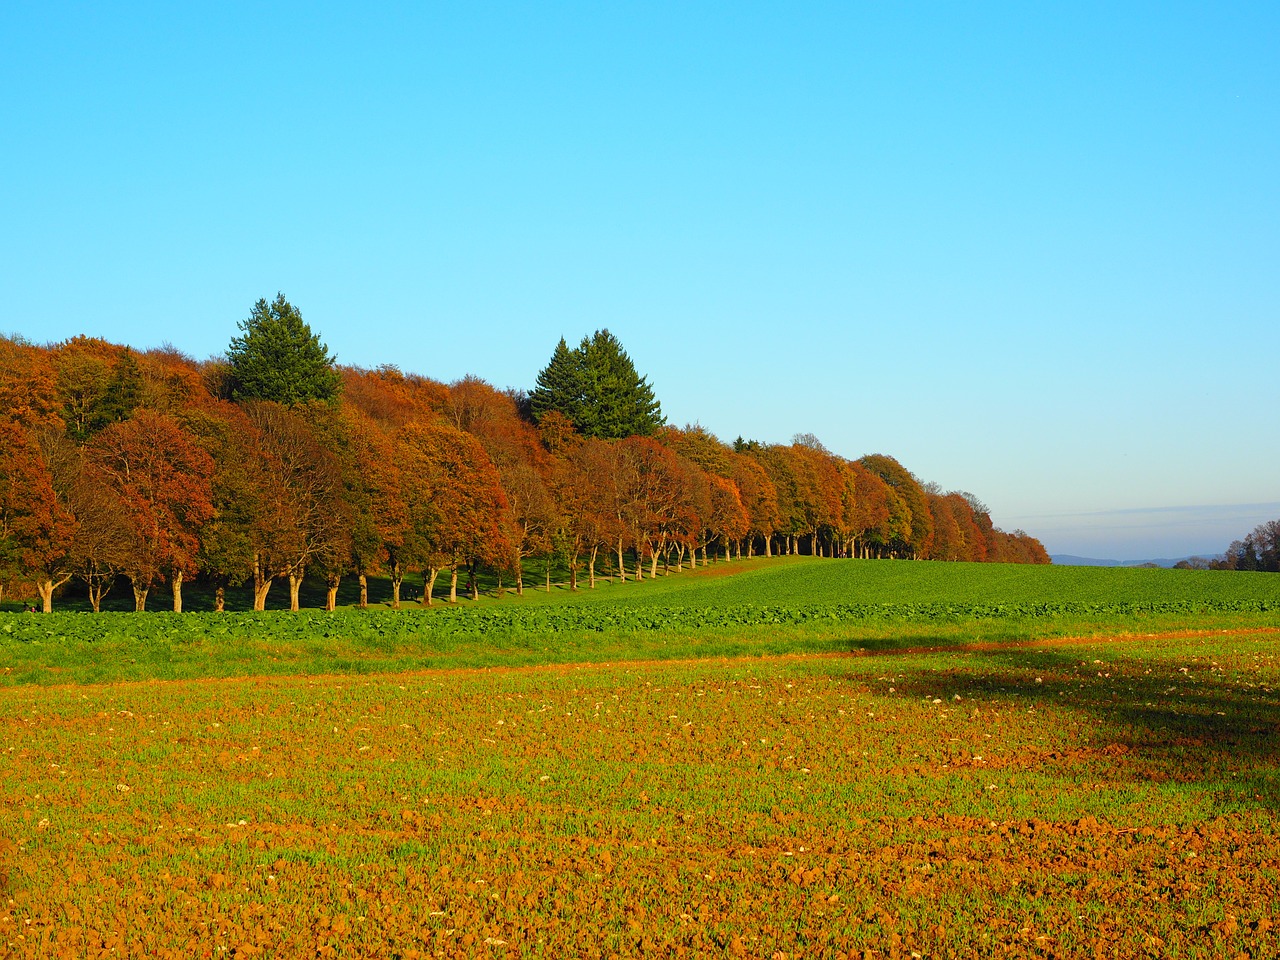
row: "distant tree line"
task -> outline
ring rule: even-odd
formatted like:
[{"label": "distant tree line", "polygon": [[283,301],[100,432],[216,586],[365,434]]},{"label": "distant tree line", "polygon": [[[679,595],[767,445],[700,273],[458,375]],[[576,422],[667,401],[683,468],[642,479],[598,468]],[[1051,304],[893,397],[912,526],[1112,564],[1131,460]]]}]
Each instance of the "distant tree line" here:
[{"label": "distant tree line", "polygon": [[1280,519],[1261,523],[1242,539],[1233,541],[1221,557],[1210,560],[1198,558],[1180,562],[1174,566],[1198,569],[1210,569],[1273,572],[1280,572]]},{"label": "distant tree line", "polygon": [[461,576],[474,597],[482,568],[523,593],[526,570],[567,566],[571,589],[603,574],[639,580],[721,558],[776,554],[1048,563],[1042,544],[1021,531],[1000,532],[977,497],[922,484],[891,456],[844,460],[807,434],[786,445],[721,441],[699,426],[664,426],[658,402],[615,338],[601,330],[572,351],[562,340],[530,394],[499,390],[471,375],[448,385],[387,366],[372,370],[338,366],[292,304],[281,297],[257,303],[224,357],[200,363],[169,347],[141,352],[82,335],[47,347],[0,336],[0,598],[37,596],[47,612],[60,588],[76,579],[96,611],[109,591],[127,583],[138,611],[158,584],[170,586],[175,610],[182,610],[184,585],[198,581],[211,589],[220,610],[229,588],[251,588],[255,609],[264,609],[272,585],[286,583],[295,610],[303,580],[323,584],[331,609],[343,577],[355,577],[365,606],[371,576],[388,579],[394,607],[407,574],[422,574],[428,604],[440,592],[457,601]]}]

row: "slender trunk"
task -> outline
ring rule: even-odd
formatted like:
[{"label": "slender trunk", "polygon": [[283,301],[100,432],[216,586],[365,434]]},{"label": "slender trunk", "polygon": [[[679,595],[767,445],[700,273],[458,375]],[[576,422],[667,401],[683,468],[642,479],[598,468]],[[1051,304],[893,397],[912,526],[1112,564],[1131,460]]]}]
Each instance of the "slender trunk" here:
[{"label": "slender trunk", "polygon": [[225,587],[219,583],[215,590],[215,603],[214,612],[219,613],[225,612]]},{"label": "slender trunk", "polygon": [[400,610],[401,602],[400,594],[405,572],[397,559],[392,565],[390,572],[391,576],[392,592],[392,609]]},{"label": "slender trunk", "polygon": [[363,573],[358,575],[359,591],[359,609],[364,610],[368,608],[368,585],[367,576]]},{"label": "slender trunk", "polygon": [[434,585],[441,569],[437,567],[429,567],[425,578],[424,587],[424,599],[427,606],[433,606]]},{"label": "slender trunk", "polygon": [[88,596],[92,609],[93,613],[99,613],[102,601],[109,589],[109,584],[104,580],[99,580],[95,579],[88,582]]},{"label": "slender trunk", "polygon": [[659,560],[659,554],[661,551],[661,546],[655,548],[651,551],[650,572],[650,579],[656,579],[657,573],[657,567]]},{"label": "slender trunk", "polygon": [[449,600],[449,604],[456,604],[457,600],[458,566],[455,564],[450,567],[451,577]]},{"label": "slender trunk", "polygon": [[730,545],[729,541],[726,537],[723,542],[723,553],[722,557],[724,561],[730,561]]},{"label": "slender trunk", "polygon": [[272,583],[272,578],[265,575],[259,554],[255,554],[254,563],[254,603],[253,610],[258,611],[264,611],[267,595]]},{"label": "slender trunk", "polygon": [[469,583],[471,598],[474,601],[478,601],[479,595],[478,576],[478,572],[476,568],[476,564],[472,563],[469,568]]},{"label": "slender trunk", "polygon": [[523,596],[523,564],[522,561],[517,564],[516,571],[516,592],[518,596]]},{"label": "slender trunk", "polygon": [[146,601],[150,586],[131,580],[132,588],[135,600],[135,612],[145,612]]},{"label": "slender trunk", "polygon": [[765,555],[767,559],[773,556],[772,551],[772,534],[770,534],[765,537]]},{"label": "slender trunk", "polygon": [[577,583],[577,569],[578,563],[576,557],[571,557],[569,565],[569,583],[571,592],[577,592],[578,588]]},{"label": "slender trunk", "polygon": [[184,573],[180,569],[173,572],[173,611],[176,613],[182,613],[182,587],[184,579]]},{"label": "slender trunk", "polygon": [[623,542],[621,536],[618,541],[617,552],[619,575],[620,582],[626,582],[626,570],[624,557]]},{"label": "slender trunk", "polygon": [[297,612],[300,608],[299,593],[304,574],[303,569],[291,569],[289,573],[290,605],[290,611]]},{"label": "slender trunk", "polygon": [[340,576],[336,574],[328,574],[326,577],[326,588],[327,586],[325,610],[331,612],[336,609],[336,598],[340,582]]},{"label": "slender trunk", "polygon": [[590,552],[588,565],[589,581],[589,585],[590,589],[595,589],[596,585],[595,566],[598,549],[598,545],[593,545]]},{"label": "slender trunk", "polygon": [[551,559],[549,555],[545,560],[544,571],[544,592],[549,593],[551,589]]}]

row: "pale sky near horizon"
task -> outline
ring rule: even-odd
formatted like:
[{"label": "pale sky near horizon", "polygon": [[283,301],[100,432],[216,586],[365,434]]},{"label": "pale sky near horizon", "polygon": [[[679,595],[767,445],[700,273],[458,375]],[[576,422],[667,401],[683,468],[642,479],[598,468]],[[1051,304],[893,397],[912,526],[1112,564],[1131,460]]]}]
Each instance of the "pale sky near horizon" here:
[{"label": "pale sky near horizon", "polygon": [[283,291],[344,364],[390,364],[446,382],[471,373],[500,386],[530,387],[561,335],[572,344],[601,327],[616,333],[674,422],[776,443],[809,431],[842,456],[890,453],[924,480],[978,494],[1002,528],[1025,527],[1053,552],[1129,560],[1217,552],[1261,521],[1280,517],[1280,432],[1272,383],[1280,339],[1280,8],[1272,3],[877,4],[861,3],[73,4],[53,2],[0,5],[0,331],[47,343],[83,333],[142,348],[168,342],[199,359],[222,352],[256,299]]}]

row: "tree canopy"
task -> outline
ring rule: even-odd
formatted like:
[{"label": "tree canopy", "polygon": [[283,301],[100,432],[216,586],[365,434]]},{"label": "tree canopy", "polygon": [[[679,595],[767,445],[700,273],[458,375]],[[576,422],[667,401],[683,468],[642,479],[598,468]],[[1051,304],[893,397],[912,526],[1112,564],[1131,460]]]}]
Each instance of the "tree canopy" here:
[{"label": "tree canopy", "polygon": [[601,439],[621,439],[629,436],[653,434],[664,422],[659,403],[648,380],[639,374],[620,342],[606,328],[583,340],[571,351],[563,338],[559,341],[547,366],[538,375],[535,388],[529,395],[530,410],[539,424],[547,414],[553,411],[567,418],[582,436]]},{"label": "tree canopy", "polygon": [[314,401],[330,402],[338,395],[342,381],[326,346],[304,321],[299,311],[279,292],[273,303],[260,298],[247,319],[238,323],[243,335],[232,338],[228,352],[231,398],[237,401],[252,400],[268,400],[290,407]]},{"label": "tree canopy", "polygon": [[[236,341],[235,359],[262,367],[289,390],[269,399],[249,396],[229,361],[198,362],[169,347],[141,352],[83,336],[43,348],[0,336],[0,602],[36,597],[50,610],[55,593],[71,580],[96,612],[114,584],[130,581],[138,610],[155,584],[170,586],[177,612],[186,582],[214,589],[214,609],[224,609],[227,589],[253,582],[247,602],[264,610],[273,581],[288,580],[290,608],[298,608],[304,579],[325,586],[326,606],[333,609],[343,577],[358,577],[360,603],[367,606],[370,578],[389,579],[393,607],[407,576],[420,577],[429,604],[438,574],[448,571],[448,599],[458,602],[460,574],[476,598],[481,571],[524,589],[525,564],[539,564],[548,590],[554,565],[568,571],[570,589],[605,576],[640,580],[720,558],[774,554],[1046,563],[1043,545],[1025,534],[1000,532],[977,497],[922,483],[890,456],[845,460],[810,434],[797,434],[790,445],[721,441],[702,426],[660,426],[657,402],[615,338],[603,330],[571,350],[562,340],[530,399],[468,375],[448,385],[391,367],[332,369],[331,358],[291,305],[280,296],[273,305],[261,300]],[[1228,551],[1241,567],[1274,570],[1277,536],[1268,525]],[[287,385],[285,372],[309,354],[313,363]]]}]

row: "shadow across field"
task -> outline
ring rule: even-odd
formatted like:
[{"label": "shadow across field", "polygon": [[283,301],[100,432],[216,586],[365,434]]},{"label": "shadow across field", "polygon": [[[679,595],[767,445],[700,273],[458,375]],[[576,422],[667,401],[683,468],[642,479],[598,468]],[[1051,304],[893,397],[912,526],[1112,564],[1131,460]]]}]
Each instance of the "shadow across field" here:
[{"label": "shadow across field", "polygon": [[1153,655],[1150,647],[1119,642],[1111,648],[1098,641],[1067,645],[1057,640],[1008,648],[970,650],[895,657],[883,654],[899,695],[991,704],[1014,713],[1033,709],[1089,715],[1092,743],[1107,756],[1110,776],[1157,782],[1221,782],[1224,802],[1238,801],[1280,811],[1280,680],[1276,652],[1280,641],[1270,634],[1251,651],[1249,638],[1237,636],[1221,648],[1208,638],[1190,638],[1170,644]]}]

